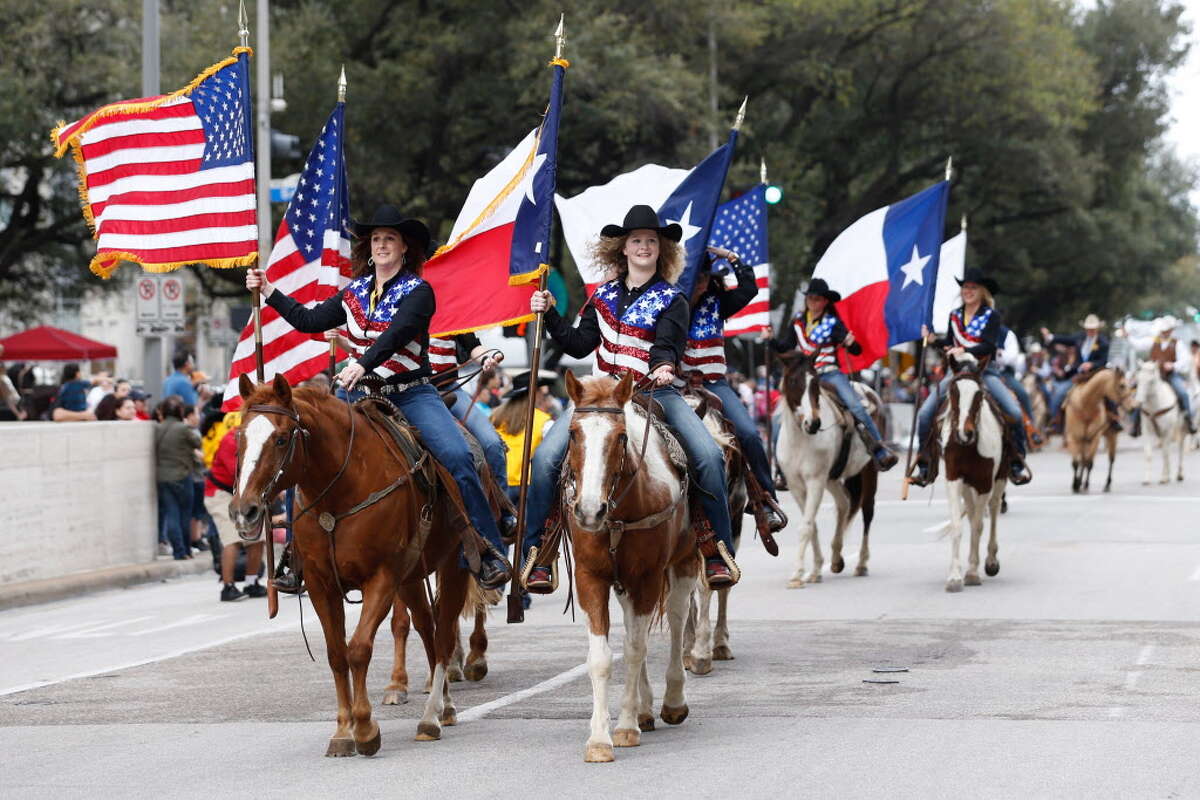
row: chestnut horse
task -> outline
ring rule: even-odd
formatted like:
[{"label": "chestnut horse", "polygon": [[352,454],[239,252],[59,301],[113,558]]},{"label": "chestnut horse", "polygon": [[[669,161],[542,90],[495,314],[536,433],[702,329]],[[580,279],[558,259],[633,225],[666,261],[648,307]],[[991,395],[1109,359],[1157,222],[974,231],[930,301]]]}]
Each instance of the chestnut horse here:
[{"label": "chestnut horse", "polygon": [[[302,561],[308,593],[322,624],[337,697],[337,723],[326,756],[374,755],[382,741],[367,692],[367,676],[375,635],[398,595],[413,613],[413,624],[426,640],[434,684],[417,729],[417,741],[439,740],[442,726],[457,723],[446,674],[456,643],[456,619],[468,595],[470,575],[459,566],[460,530],[465,523],[454,487],[440,487],[428,493],[417,476],[431,461],[427,453],[415,466],[398,453],[388,434],[375,428],[363,411],[319,390],[301,387],[293,390],[282,376],[256,387],[242,375],[243,418],[238,447],[238,478],[229,513],[241,536],[254,536],[268,510],[268,501],[285,486],[299,486],[292,541]],[[353,636],[346,642],[344,592],[359,588],[363,607]],[[431,611],[423,579],[436,571],[440,598]]]},{"label": "chestnut horse", "polygon": [[[653,700],[646,663],[649,628],[664,606],[670,630],[670,652],[661,717],[668,724],[681,724],[689,714],[684,694],[683,633],[692,590],[700,570],[695,538],[691,529],[687,474],[670,459],[667,442],[632,404],[633,382],[628,372],[618,383],[603,375],[579,380],[568,370],[565,387],[574,406],[564,472],[563,508],[574,549],[578,601],[587,617],[589,632],[588,668],[593,690],[593,706],[585,762],[612,762],[613,748],[639,746],[641,732],[654,729]],[[609,594],[615,587],[624,615],[626,675],[625,690],[615,732],[610,735],[608,692],[613,656],[609,643]]]},{"label": "chestnut horse", "polygon": [[1072,387],[1064,403],[1064,441],[1071,455],[1073,470],[1072,492],[1088,492],[1093,464],[1101,439],[1105,440],[1109,461],[1105,492],[1110,491],[1116,452],[1117,432],[1111,425],[1106,406],[1106,400],[1115,406],[1129,408],[1131,394],[1127,383],[1120,371],[1109,368],[1098,370],[1088,381]]}]

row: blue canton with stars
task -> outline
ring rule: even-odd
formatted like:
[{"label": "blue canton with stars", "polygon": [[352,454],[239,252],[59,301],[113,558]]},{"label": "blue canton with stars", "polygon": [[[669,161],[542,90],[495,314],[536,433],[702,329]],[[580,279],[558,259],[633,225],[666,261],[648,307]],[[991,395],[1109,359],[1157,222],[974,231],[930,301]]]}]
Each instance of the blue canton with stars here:
[{"label": "blue canton with stars", "polygon": [[957,333],[961,333],[965,330],[966,338],[974,342],[979,342],[993,312],[992,307],[986,307],[983,311],[975,315],[971,321],[964,329],[962,308],[954,310],[951,314]]},{"label": "blue canton with stars", "polygon": [[247,56],[242,52],[235,63],[223,68],[200,83],[189,95],[201,123],[206,141],[200,169],[208,169],[243,164],[254,160]]},{"label": "blue canton with stars", "polygon": [[[768,263],[767,228],[767,207],[764,194],[767,186],[760,184],[744,194],[725,203],[718,207],[709,242],[710,246],[726,248],[737,254],[745,264],[751,267]],[[723,258],[714,262],[714,272],[721,271],[729,265]]]},{"label": "blue canton with stars", "polygon": [[[640,329],[653,331],[661,314],[681,291],[665,281],[660,280],[647,290],[633,303],[627,308],[624,316],[618,318],[623,325],[631,325]],[[611,281],[598,289],[594,296],[594,301],[603,303],[616,319],[618,308],[618,294],[617,281]]]},{"label": "blue canton with stars", "polygon": [[692,341],[700,341],[719,338],[723,338],[723,322],[720,316],[718,298],[714,295],[708,293],[694,311],[687,338]]},{"label": "blue canton with stars", "polygon": [[[811,344],[818,345],[824,345],[829,343],[832,334],[838,320],[833,314],[826,314],[822,318],[810,331],[805,332],[804,336]],[[804,315],[803,312],[795,318],[798,324],[804,322]]]},{"label": "blue canton with stars", "polygon": [[337,230],[340,236],[346,236],[349,224],[349,215],[346,165],[343,155],[344,103],[338,103],[328,119],[309,154],[297,184],[296,192],[289,204],[285,219],[298,249],[310,262],[323,254],[325,230]]},{"label": "blue canton with stars", "polygon": [[[419,276],[409,275],[393,284],[377,302],[374,313],[369,316],[368,322],[372,330],[382,331],[387,328],[404,298],[424,282]],[[348,302],[353,297],[364,318],[368,316],[370,307],[370,296],[374,286],[374,275],[367,275],[355,280],[346,286],[342,300],[352,312],[355,304]]]}]

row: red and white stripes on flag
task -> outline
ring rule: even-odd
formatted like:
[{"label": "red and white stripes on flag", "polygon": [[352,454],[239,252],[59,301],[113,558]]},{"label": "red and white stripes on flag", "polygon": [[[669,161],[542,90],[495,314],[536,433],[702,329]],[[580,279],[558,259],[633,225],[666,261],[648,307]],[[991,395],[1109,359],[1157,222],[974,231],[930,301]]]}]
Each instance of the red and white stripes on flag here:
[{"label": "red and white stripes on flag", "polygon": [[[758,289],[755,297],[748,305],[725,321],[724,328],[724,336],[730,337],[745,333],[754,333],[771,330],[770,315],[770,263],[764,263],[753,266]],[[736,276],[728,272],[724,278],[725,284],[729,289],[737,286]]]},{"label": "red and white stripes on flag", "polygon": [[[351,245],[348,232],[349,218],[346,166],[343,154],[344,104],[339,102],[327,121],[308,156],[293,197],[278,230],[266,271],[267,278],[279,291],[310,307],[338,293],[349,282]],[[263,332],[264,377],[268,380],[282,373],[293,387],[329,367],[329,346],[323,335],[299,333],[270,306],[264,306],[260,313]],[[256,375],[253,322],[244,328],[234,354],[223,405],[226,410],[236,407],[238,398],[237,378],[242,374]]]},{"label": "red and white stripes on flag", "polygon": [[140,264],[148,271],[165,272],[193,262],[221,268],[251,265],[257,256],[254,155],[248,79],[248,48],[236,48],[233,55],[204,71],[185,88],[167,95],[108,104],[71,125],[62,124],[51,133],[57,157],[71,149],[78,165],[80,193],[84,214],[97,240],[97,252],[89,266],[96,274],[108,279],[122,260]]}]

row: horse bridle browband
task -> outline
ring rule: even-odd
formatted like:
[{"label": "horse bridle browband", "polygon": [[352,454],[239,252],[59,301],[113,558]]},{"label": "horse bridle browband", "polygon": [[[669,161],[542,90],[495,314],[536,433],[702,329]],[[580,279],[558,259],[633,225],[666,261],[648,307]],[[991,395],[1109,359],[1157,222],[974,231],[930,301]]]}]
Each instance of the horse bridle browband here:
[{"label": "horse bridle browband", "polygon": [[[270,503],[269,499],[275,496],[278,484],[291,462],[298,440],[302,439],[307,447],[309,432],[303,425],[298,413],[294,410],[281,406],[270,404],[258,404],[249,407],[246,411],[267,414],[278,414],[292,419],[297,425],[290,431],[286,454],[275,473],[260,496],[260,502],[269,507]],[[235,486],[240,488],[240,481],[241,459],[239,458],[235,472]],[[239,537],[245,541],[249,541],[256,537],[247,540],[239,531]]]}]

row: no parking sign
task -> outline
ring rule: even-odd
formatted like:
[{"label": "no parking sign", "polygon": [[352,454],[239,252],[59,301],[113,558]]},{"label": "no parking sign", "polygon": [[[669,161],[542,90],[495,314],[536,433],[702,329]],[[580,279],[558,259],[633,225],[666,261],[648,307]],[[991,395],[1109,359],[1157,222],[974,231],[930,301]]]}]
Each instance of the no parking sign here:
[{"label": "no parking sign", "polygon": [[173,275],[156,275],[148,274],[139,277],[135,284],[137,315],[137,332],[141,335],[182,334],[185,327],[184,286],[181,278]]}]

